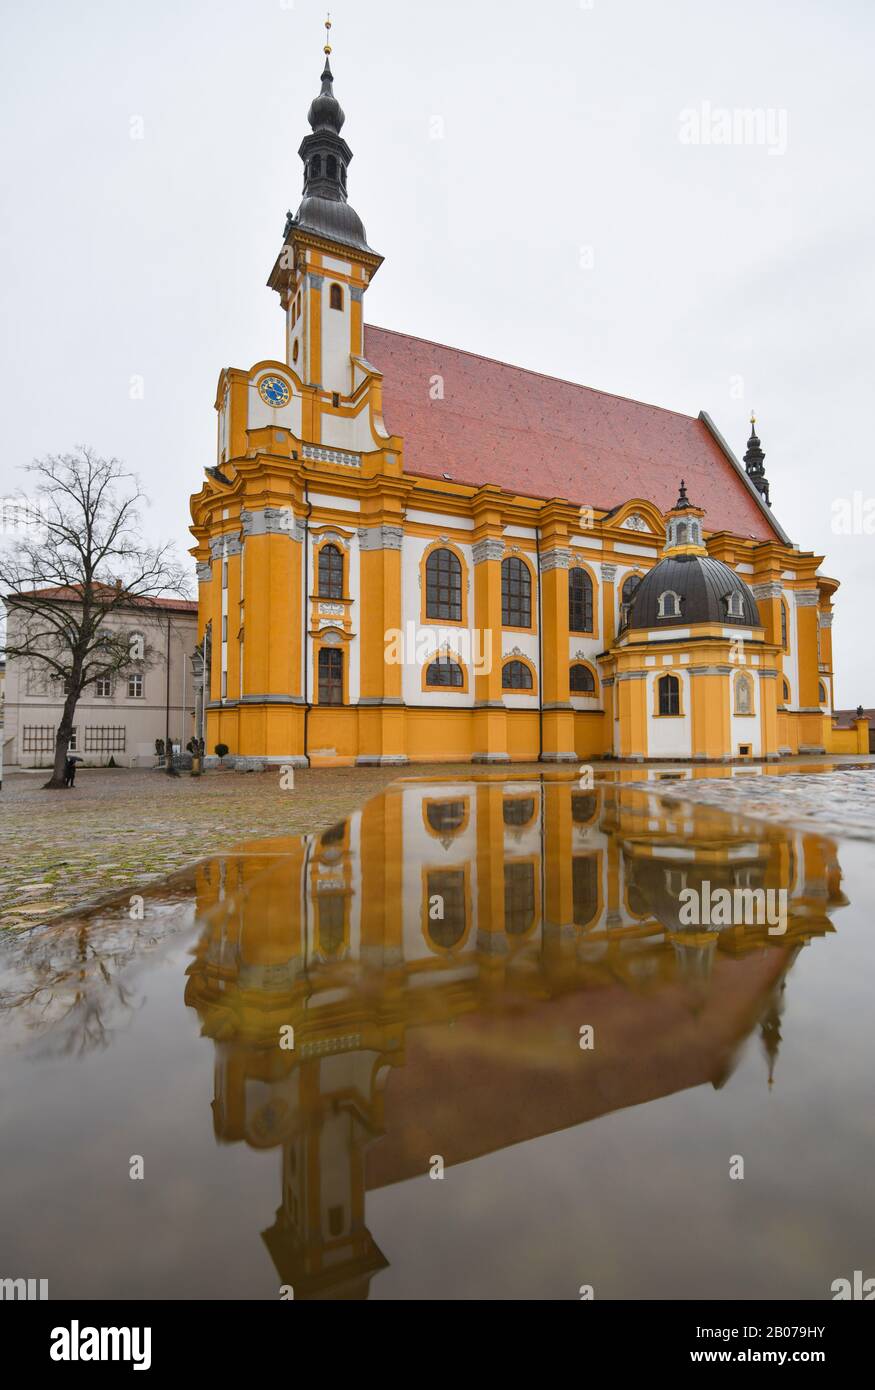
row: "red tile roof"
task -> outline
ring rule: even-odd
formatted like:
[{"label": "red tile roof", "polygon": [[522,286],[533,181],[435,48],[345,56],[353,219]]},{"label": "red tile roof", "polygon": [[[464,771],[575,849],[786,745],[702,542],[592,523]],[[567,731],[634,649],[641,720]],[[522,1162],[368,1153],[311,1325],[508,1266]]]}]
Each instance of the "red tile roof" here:
[{"label": "red tile roof", "polygon": [[[779,538],[729,459],[701,420],[386,329],[365,326],[365,356],[384,376],[384,419],[388,430],[405,438],[405,472],[437,479],[449,473],[453,481],[472,485],[497,484],[511,492],[611,510],[634,497],[649,499],[663,512],[677,499],[679,479],[685,478],[690,499],[706,510],[705,527],[768,541]],[[443,377],[443,400],[432,400],[428,390],[435,374]]]},{"label": "red tile roof", "polygon": [[[123,606],[176,611],[198,614],[198,601],[148,596],[137,596],[133,595],[128,597]],[[49,587],[7,595],[7,600],[35,598],[51,598],[63,601],[78,601],[81,596],[81,585]],[[95,584],[95,590],[102,590],[113,595],[114,591],[109,585]]]}]

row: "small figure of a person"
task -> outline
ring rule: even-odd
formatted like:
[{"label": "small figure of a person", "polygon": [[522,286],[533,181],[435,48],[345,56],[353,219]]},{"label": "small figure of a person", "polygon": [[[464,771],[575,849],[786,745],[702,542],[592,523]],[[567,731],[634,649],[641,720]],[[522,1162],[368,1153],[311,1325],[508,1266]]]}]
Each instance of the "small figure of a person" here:
[{"label": "small figure of a person", "polygon": [[76,760],[69,756],[65,759],[64,776],[64,787],[73,787],[75,778],[76,766]]}]

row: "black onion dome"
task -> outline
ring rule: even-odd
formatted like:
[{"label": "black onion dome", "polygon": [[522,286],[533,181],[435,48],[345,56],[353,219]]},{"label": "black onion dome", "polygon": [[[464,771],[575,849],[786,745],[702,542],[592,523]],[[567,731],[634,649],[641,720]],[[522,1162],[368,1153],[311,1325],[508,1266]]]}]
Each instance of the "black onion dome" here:
[{"label": "black onion dome", "polygon": [[333,76],[327,56],[325,65],[321,78],[322,85],[320,93],[311,103],[308,113],[308,121],[313,131],[329,130],[339,134],[345,120],[345,114],[333,92]]},{"label": "black onion dome", "polygon": [[[743,627],[760,626],[761,622],[757,604],[752,592],[742,578],[727,564],[711,556],[679,555],[663,558],[643,578],[635,591],[630,608],[628,627],[636,629],[678,626],[683,627],[701,623],[714,623]],[[659,598],[665,592],[673,592],[680,596],[680,615],[659,617]],[[727,599],[734,594],[741,595],[741,615],[728,613]]]},{"label": "black onion dome", "polygon": [[310,194],[304,197],[291,225],[340,243],[363,250],[370,250],[361,218],[348,203]]}]

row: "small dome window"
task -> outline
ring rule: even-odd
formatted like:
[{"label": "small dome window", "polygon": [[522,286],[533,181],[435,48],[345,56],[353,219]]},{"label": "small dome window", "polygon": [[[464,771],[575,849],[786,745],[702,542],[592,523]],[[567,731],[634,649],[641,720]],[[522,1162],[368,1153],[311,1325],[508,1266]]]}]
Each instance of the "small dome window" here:
[{"label": "small dome window", "polygon": [[666,591],[659,595],[659,604],[658,615],[660,618],[671,617],[679,617],[681,613],[681,602],[680,597],[675,591]]},{"label": "small dome window", "polygon": [[316,178],[321,177],[322,171],[322,161],[320,155],[316,155],[312,158],[310,167],[311,177]]},{"label": "small dome window", "polygon": [[744,617],[744,610],[743,597],[740,592],[732,592],[726,598],[728,616],[740,618]]},{"label": "small dome window", "polygon": [[337,283],[333,283],[330,288],[330,305],[331,309],[343,311],[343,291],[341,286]]},{"label": "small dome window", "polygon": [[335,156],[332,155],[327,157],[326,170],[327,177],[332,178],[332,179],[337,177],[337,161]]}]

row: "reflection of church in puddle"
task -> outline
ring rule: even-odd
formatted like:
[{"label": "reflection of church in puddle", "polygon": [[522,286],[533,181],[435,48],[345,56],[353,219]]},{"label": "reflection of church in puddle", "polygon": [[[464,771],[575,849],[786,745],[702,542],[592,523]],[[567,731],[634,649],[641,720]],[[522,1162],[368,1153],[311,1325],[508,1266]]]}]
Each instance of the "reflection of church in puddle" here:
[{"label": "reflection of church in puddle", "polygon": [[[219,1140],[282,1150],[282,1202],[265,1240],[280,1277],[301,1298],[366,1298],[371,1276],[386,1264],[365,1223],[365,1192],[427,1173],[432,1154],[450,1165],[706,1082],[718,1088],[729,1078],[745,1040],[759,1030],[769,1077],[775,1064],[784,977],[802,945],[833,929],[829,913],[844,902],[833,843],[770,825],[669,805],[655,792],[584,791],[558,780],[410,783],[379,798],[323,836],[260,842],[199,870],[198,901],[205,924],[185,993],[216,1046],[214,1121]],[[788,888],[789,922],[786,936],[769,936],[767,926],[681,927],[678,894],[707,880],[713,888]],[[294,1051],[279,1048],[280,1029],[294,1026]],[[580,1048],[581,1026],[594,1027],[595,1048]]]}]

